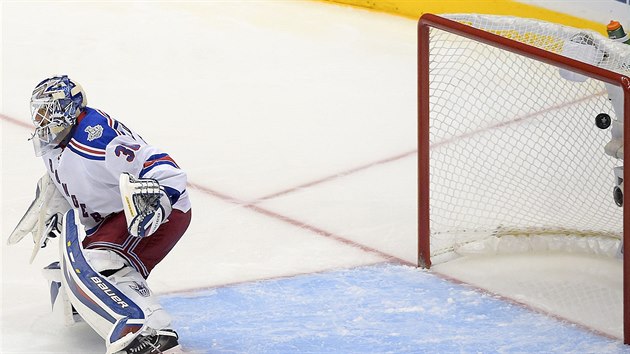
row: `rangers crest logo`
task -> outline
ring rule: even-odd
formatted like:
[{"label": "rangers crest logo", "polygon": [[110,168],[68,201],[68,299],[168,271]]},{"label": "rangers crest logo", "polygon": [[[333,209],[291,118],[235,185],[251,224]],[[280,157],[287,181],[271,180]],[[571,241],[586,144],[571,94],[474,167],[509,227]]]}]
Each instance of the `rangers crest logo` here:
[{"label": "rangers crest logo", "polygon": [[92,141],[101,137],[103,133],[103,127],[100,125],[96,125],[95,127],[89,126],[84,130],[88,135],[87,139],[88,141]]},{"label": "rangers crest logo", "polygon": [[146,297],[150,296],[150,291],[144,284],[133,281],[129,286],[130,288],[134,290],[141,295],[141,296]]}]

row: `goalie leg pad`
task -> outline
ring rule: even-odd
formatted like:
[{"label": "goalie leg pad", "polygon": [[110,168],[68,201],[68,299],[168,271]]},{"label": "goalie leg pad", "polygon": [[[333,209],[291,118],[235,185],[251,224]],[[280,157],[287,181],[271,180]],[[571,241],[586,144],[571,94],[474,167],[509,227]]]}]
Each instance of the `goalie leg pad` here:
[{"label": "goalie leg pad", "polygon": [[84,320],[100,335],[107,341],[107,353],[114,353],[124,349],[136,337],[144,332],[164,328],[170,326],[170,318],[152,295],[143,278],[139,273],[125,263],[123,259],[110,250],[83,250],[80,240],[86,235],[79,221],[78,212],[70,209],[65,215],[60,245],[62,284],[72,304]]},{"label": "goalie leg pad", "polygon": [[76,311],[72,305],[64,288],[62,285],[62,275],[59,261],[55,262],[44,268],[42,272],[48,283],[53,314],[60,319],[60,322],[67,326],[70,326],[78,322],[82,322],[83,321],[81,317]]},{"label": "goalie leg pad", "polygon": [[90,266],[97,272],[106,277],[108,281],[130,299],[134,303],[143,309],[146,318],[145,327],[153,329],[160,329],[167,328],[170,324],[171,320],[169,316],[159,303],[148,286],[144,277],[136,270],[124,261],[123,258],[113,251],[105,249],[83,249],[83,253]]}]

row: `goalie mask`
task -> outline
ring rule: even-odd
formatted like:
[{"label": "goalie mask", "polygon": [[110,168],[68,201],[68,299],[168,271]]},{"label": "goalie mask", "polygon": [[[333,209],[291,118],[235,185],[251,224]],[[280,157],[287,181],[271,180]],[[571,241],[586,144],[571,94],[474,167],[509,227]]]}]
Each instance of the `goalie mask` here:
[{"label": "goalie mask", "polygon": [[80,85],[63,75],[46,79],[39,83],[33,91],[30,103],[31,105],[31,115],[35,130],[31,138],[33,142],[36,156],[41,156],[59,145],[70,132],[80,113],[82,108],[86,106],[87,102],[85,94]]}]

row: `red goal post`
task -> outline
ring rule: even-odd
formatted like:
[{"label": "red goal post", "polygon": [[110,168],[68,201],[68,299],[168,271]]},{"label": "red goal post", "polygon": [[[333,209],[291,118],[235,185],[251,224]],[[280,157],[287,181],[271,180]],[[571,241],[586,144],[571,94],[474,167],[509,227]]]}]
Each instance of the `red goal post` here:
[{"label": "red goal post", "polygon": [[[544,37],[550,34],[522,34],[514,35],[514,29],[506,28],[499,30],[487,30],[471,25],[464,15],[456,20],[431,14],[424,14],[419,20],[418,31],[418,164],[418,266],[426,268],[430,268],[432,264],[432,258],[436,256],[432,251],[434,239],[440,235],[449,233],[445,231],[432,229],[440,217],[457,219],[458,211],[438,210],[436,206],[435,194],[450,187],[432,187],[431,177],[435,169],[431,159],[432,149],[439,149],[453,140],[453,136],[444,135],[440,141],[436,141],[430,130],[448,123],[431,121],[437,109],[451,110],[451,113],[438,113],[446,119],[457,120],[453,125],[459,124],[473,116],[478,116],[480,112],[485,113],[484,109],[493,110],[495,108],[485,108],[478,104],[474,96],[469,100],[454,98],[450,101],[440,101],[435,97],[458,95],[457,84],[450,81],[460,73],[466,73],[472,70],[470,65],[475,65],[475,58],[467,59],[456,59],[450,64],[445,65],[446,69],[451,71],[449,78],[444,80],[444,86],[439,88],[432,88],[432,83],[439,72],[433,66],[439,59],[432,58],[439,50],[432,41],[434,32],[443,32],[453,36],[464,38],[468,41],[480,44],[481,46],[496,48],[491,50],[500,51],[544,65],[593,79],[601,84],[605,83],[621,88],[623,95],[622,117],[618,117],[622,122],[630,117],[630,79],[626,75],[630,69],[626,66],[624,70],[617,71],[584,62],[562,55],[562,41],[558,40],[553,47],[543,48],[532,45],[530,39],[537,36]],[[502,76],[487,81],[488,86],[477,86],[473,83],[468,93],[476,94],[488,90],[502,91],[501,83],[510,81],[531,80],[530,86],[538,85],[534,90],[544,91],[547,85],[556,87],[552,80],[558,81],[558,85],[564,85],[567,89],[566,96],[575,95],[575,85],[570,82],[566,82],[546,68],[545,75],[551,75],[543,80],[534,82],[527,72],[523,74],[513,74],[517,68],[506,69]],[[560,221],[551,232],[543,230],[551,222],[546,219],[542,222],[546,226],[535,225],[523,226],[529,219],[536,223],[538,216],[534,215],[523,215],[522,219],[515,222],[519,229],[527,229],[524,233],[534,233],[538,231],[556,234],[564,232],[582,237],[594,233],[597,227],[582,226],[585,218],[578,212],[572,211],[567,213],[577,216],[575,222],[568,219]],[[581,151],[578,157],[583,159],[572,165],[581,167],[593,160],[605,160],[603,169],[600,165],[593,166],[592,170],[602,170],[603,177],[599,176],[595,177],[590,176],[576,180],[578,184],[587,181],[605,181],[597,184],[605,184],[607,203],[613,203],[612,190],[613,172],[609,168],[614,159],[606,158],[601,145],[601,156],[594,152],[590,158],[587,153]],[[470,127],[468,131],[460,132],[460,137],[463,136],[481,146],[479,153],[489,151],[485,145],[491,145],[495,142],[514,139],[512,134],[509,138],[494,137],[486,143],[480,141],[489,130],[497,131],[507,127],[510,123],[495,121],[487,124],[486,128],[481,127]],[[624,339],[624,343],[630,344],[630,279],[630,261],[626,261],[630,250],[627,241],[623,247],[624,252],[623,273]],[[536,122],[523,123],[525,114],[514,120],[521,124],[527,125],[550,124],[557,124],[557,127],[540,129],[547,132],[554,128],[558,132],[547,136],[531,137],[527,139],[541,141],[552,140],[558,136],[569,135],[562,132],[563,124],[547,117]],[[498,230],[503,230],[510,220],[499,220],[496,226],[482,225],[467,225],[456,220],[451,220],[458,230],[471,231],[477,232],[482,229],[494,228],[492,232],[496,234]],[[593,139],[580,135],[566,140],[576,145],[560,147],[558,155],[562,157],[591,143]],[[524,97],[522,103],[512,101],[510,97],[520,96],[520,92],[513,92],[504,97],[498,92],[488,96],[490,100],[503,100],[512,104],[528,105],[533,102],[544,101],[544,96],[528,101]],[[623,238],[627,225],[630,225],[630,214],[624,211],[630,200],[623,195],[623,208],[618,208],[623,215],[619,221],[619,237]],[[440,163],[447,165],[452,169],[444,173],[459,173],[466,170],[467,165],[457,166],[458,162],[452,163],[448,160],[441,160]],[[597,110],[588,107],[580,108],[590,121],[592,126],[593,118],[598,114],[602,103],[598,103]],[[461,209],[467,211],[476,208],[484,209],[484,200],[478,205],[472,200],[462,205]],[[444,48],[444,54],[455,57],[463,51],[456,47]],[[482,210],[471,212],[471,218],[483,218],[485,214],[494,217],[494,212],[486,213]],[[494,183],[499,173],[489,172],[491,177],[474,177],[480,179],[480,183],[484,183],[482,178],[491,178],[485,183]],[[611,56],[611,52],[623,44],[611,42],[604,56]],[[624,138],[630,136],[630,124],[625,124],[622,129]],[[485,160],[479,164],[483,170],[493,168]],[[574,200],[569,193],[564,203],[568,204],[581,202]],[[554,111],[562,109],[559,104],[550,106],[546,111]],[[466,175],[453,178],[454,184],[467,179]],[[539,152],[535,152],[526,158],[528,162],[537,158]],[[442,203],[457,203],[459,199],[449,195],[450,200]],[[614,210],[610,212],[604,212],[613,219],[617,217]],[[507,180],[514,176],[508,170],[503,178]],[[628,152],[627,144],[623,144],[624,157]],[[544,197],[545,192],[523,191],[523,193],[539,193]],[[566,176],[560,175],[557,182],[562,183]],[[574,109],[565,116],[578,115]],[[470,145],[466,145],[462,151],[474,148]],[[533,200],[529,207],[530,211],[537,201]],[[605,230],[605,233],[615,234],[615,230]],[[493,61],[493,57],[482,57],[487,61]],[[477,77],[486,77],[484,73],[479,73]],[[625,182],[627,172],[623,171],[623,178]],[[580,102],[574,105],[582,107],[584,103]],[[600,132],[596,134],[598,138],[604,135]],[[469,139],[472,134],[476,134],[475,139]],[[626,61],[630,64],[630,57],[625,57]],[[451,88],[453,92],[446,90],[445,86]],[[468,107],[473,107],[470,112],[466,111]],[[588,193],[602,193],[588,190]],[[514,156],[515,152],[511,152],[509,156]],[[548,210],[554,210],[553,204]],[[513,108],[520,112],[520,107]],[[513,188],[518,192],[519,186]],[[600,150],[584,150],[589,152]],[[477,133],[483,130],[483,135]],[[570,186],[566,189],[576,189]],[[594,145],[600,144],[597,140]],[[584,215],[589,214],[587,209]],[[512,147],[508,142],[506,146]],[[546,214],[551,214],[547,209]],[[518,159],[520,153],[516,153]],[[448,215],[437,215],[443,213]],[[470,76],[475,80],[475,76]],[[600,96],[599,101],[603,101]]]}]

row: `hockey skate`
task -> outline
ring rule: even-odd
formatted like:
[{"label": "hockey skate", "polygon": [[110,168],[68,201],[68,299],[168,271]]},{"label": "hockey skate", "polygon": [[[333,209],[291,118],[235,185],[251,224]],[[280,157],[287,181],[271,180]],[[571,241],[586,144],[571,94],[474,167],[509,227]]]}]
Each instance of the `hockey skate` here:
[{"label": "hockey skate", "polygon": [[178,342],[178,336],[175,331],[168,329],[159,330],[154,334],[143,336],[141,335],[134,339],[125,350],[115,354],[168,354],[183,353]]}]

